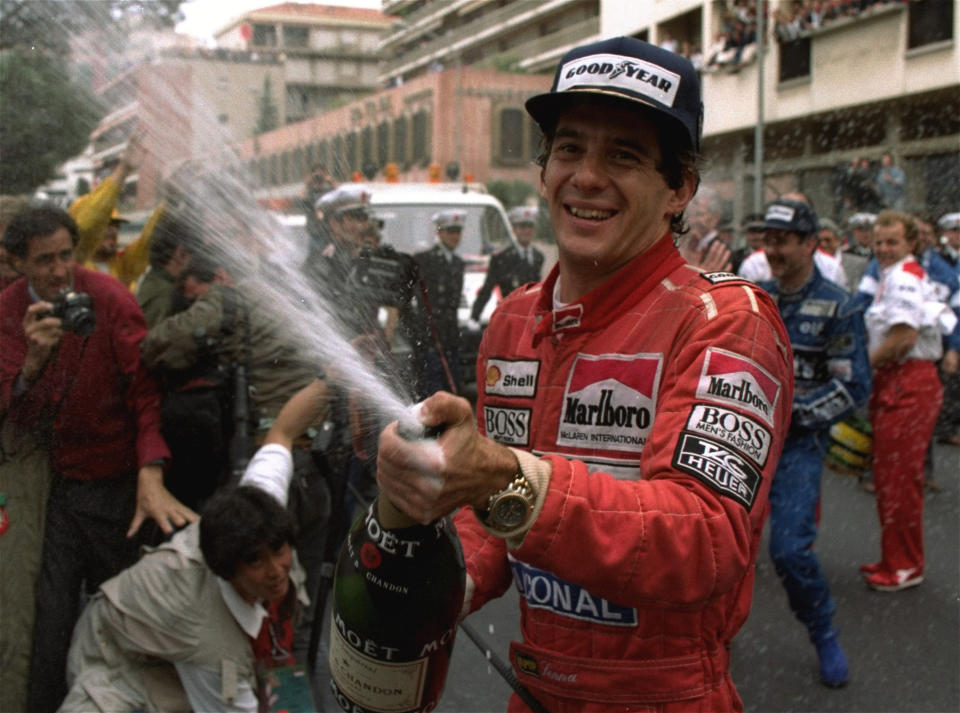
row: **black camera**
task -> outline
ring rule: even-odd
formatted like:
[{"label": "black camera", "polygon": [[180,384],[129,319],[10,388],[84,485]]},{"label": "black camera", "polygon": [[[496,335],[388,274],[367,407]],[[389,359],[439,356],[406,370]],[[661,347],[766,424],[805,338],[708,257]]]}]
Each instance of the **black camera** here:
[{"label": "black camera", "polygon": [[415,278],[415,262],[411,256],[397,252],[391,245],[382,245],[372,249],[364,248],[357,257],[354,263],[351,278],[357,289],[373,303],[386,306],[401,307],[409,298],[409,294]]},{"label": "black camera", "polygon": [[68,288],[64,288],[52,302],[52,309],[49,314],[62,320],[62,329],[86,337],[93,333],[96,323],[92,299],[88,294],[75,292]]}]

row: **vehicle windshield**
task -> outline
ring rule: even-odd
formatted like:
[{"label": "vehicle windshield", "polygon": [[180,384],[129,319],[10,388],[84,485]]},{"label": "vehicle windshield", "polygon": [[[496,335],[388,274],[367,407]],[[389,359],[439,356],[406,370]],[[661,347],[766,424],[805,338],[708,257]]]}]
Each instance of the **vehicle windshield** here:
[{"label": "vehicle windshield", "polygon": [[467,215],[461,243],[457,251],[462,256],[467,257],[487,255],[507,245],[510,239],[507,226],[500,213],[493,206],[448,204],[438,205],[388,204],[375,203],[372,207],[373,214],[384,221],[381,241],[391,245],[399,251],[411,254],[429,249],[436,243],[436,231],[431,218],[439,209],[458,208],[464,210]]}]

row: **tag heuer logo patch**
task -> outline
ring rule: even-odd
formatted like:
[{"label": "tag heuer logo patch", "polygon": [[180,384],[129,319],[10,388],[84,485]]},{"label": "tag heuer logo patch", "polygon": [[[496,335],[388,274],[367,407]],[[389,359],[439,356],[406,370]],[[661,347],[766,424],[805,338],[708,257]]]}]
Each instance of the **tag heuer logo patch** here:
[{"label": "tag heuer logo patch", "polygon": [[662,363],[662,354],[614,355],[580,355],[575,360],[566,388],[556,442],[560,445],[637,453],[644,447],[652,427]]},{"label": "tag heuer logo patch", "polygon": [[684,432],[678,441],[673,460],[673,466],[697,478],[721,494],[742,504],[747,510],[751,509],[760,487],[761,475],[747,459],[724,444]]},{"label": "tag heuer logo patch", "polygon": [[710,347],[706,353],[700,379],[696,391],[696,398],[730,405],[743,409],[758,417],[771,428],[774,424],[774,413],[781,389],[780,382],[752,360],[735,353]]}]

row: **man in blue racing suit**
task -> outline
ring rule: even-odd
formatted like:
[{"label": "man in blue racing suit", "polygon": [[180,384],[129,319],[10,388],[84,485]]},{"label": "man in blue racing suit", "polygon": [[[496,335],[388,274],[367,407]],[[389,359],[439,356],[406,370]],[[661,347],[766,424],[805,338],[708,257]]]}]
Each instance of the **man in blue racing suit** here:
[{"label": "man in blue racing suit", "polygon": [[848,664],[832,621],[836,607],[813,547],[817,531],[817,507],[820,496],[822,467],[830,425],[847,415],[868,398],[871,382],[863,315],[847,291],[822,277],[812,258],[817,245],[818,220],[805,202],[781,199],[769,205],[765,217],[765,249],[774,279],[760,284],[774,297],[789,335],[794,356],[795,389],[791,424],[770,492],[770,555],[788,596],[789,604],[796,617],[806,626],[818,654],[821,682],[830,687],[844,686],[848,678]]}]

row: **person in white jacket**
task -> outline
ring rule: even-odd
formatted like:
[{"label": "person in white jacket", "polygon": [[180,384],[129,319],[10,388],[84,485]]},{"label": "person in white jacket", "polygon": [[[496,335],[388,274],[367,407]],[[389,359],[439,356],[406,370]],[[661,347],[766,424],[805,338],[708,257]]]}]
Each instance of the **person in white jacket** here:
[{"label": "person in white jacket", "polygon": [[204,508],[200,521],[190,525],[102,586],[81,617],[74,634],[68,661],[69,694],[59,710],[66,712],[166,711],[175,710],[255,713],[265,694],[262,672],[269,667],[292,665],[293,620],[307,600],[303,587],[304,576],[293,553],[294,522],[286,507],[287,493],[293,471],[292,444],[324,407],[327,385],[318,379],[295,395],[284,406],[239,483],[214,495]]}]

